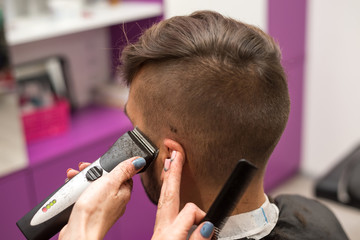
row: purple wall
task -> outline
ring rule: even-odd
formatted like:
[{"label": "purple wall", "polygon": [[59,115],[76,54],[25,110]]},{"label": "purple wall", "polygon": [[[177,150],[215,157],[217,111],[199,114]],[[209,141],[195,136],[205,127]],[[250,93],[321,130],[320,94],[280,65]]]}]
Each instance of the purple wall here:
[{"label": "purple wall", "polygon": [[301,157],[302,110],[303,96],[304,69],[305,47],[306,9],[306,0],[300,0],[292,1],[284,0],[268,0],[268,13],[269,19],[268,24],[268,31],[278,42],[282,51],[283,57],[282,62],[287,75],[291,102],[291,108],[289,120],[285,131],[269,162],[267,173],[265,180],[265,189],[268,190],[279,184],[298,171]]},{"label": "purple wall", "polygon": [[20,240],[25,238],[17,227],[16,222],[28,211],[36,204],[30,197],[34,190],[28,170],[26,169],[7,176],[0,179],[0,190],[1,194],[0,207],[1,216],[0,221],[0,225],[1,239],[16,239]]}]

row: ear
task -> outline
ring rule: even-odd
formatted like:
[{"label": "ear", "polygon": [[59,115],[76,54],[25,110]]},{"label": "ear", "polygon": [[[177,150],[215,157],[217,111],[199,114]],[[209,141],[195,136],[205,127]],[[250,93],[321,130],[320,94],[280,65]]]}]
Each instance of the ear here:
[{"label": "ear", "polygon": [[173,151],[176,151],[181,153],[184,157],[184,158],[186,162],[186,155],[184,149],[181,144],[174,140],[166,138],[163,143],[166,148],[168,158],[170,158]]},{"label": "ear", "polygon": [[[163,167],[166,160],[166,159],[170,159],[171,157],[172,152],[175,151],[180,152],[184,157],[184,161],[186,161],[186,157],[184,149],[181,144],[171,139],[166,138],[165,140],[164,138],[163,145],[165,154],[162,156],[165,156],[161,159],[161,163]],[[160,177],[162,181],[164,176],[164,171],[161,171],[161,175]]]}]

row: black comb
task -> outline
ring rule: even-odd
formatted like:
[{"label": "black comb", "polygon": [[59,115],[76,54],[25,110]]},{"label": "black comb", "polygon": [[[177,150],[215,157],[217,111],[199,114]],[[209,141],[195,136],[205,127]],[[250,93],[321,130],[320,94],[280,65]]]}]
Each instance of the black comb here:
[{"label": "black comb", "polygon": [[215,230],[213,235],[212,240],[217,239],[222,227],[226,224],[227,218],[231,213],[245,192],[249,184],[253,178],[257,169],[253,164],[244,159],[242,159],[237,162],[235,167],[230,176],[222,188],[220,192],[211,206],[203,220],[204,221],[209,221],[214,224]]}]

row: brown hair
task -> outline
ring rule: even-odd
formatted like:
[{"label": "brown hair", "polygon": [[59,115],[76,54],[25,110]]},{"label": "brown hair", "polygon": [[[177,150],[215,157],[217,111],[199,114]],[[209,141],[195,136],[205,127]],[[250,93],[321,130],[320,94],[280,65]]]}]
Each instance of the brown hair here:
[{"label": "brown hair", "polygon": [[260,167],[265,167],[267,160],[275,147],[286,125],[290,107],[286,78],[280,62],[281,56],[279,48],[272,38],[258,28],[235,20],[210,11],[200,11],[188,16],[175,17],[162,21],[145,31],[137,42],[129,45],[123,50],[121,60],[124,77],[130,86],[136,74],[142,70],[140,88],[136,95],[137,107],[141,108],[144,119],[154,136],[170,137],[181,143],[186,152],[188,160],[195,164],[198,176],[203,177],[208,173],[216,183],[219,176],[223,180],[232,168],[235,160],[246,158]]}]

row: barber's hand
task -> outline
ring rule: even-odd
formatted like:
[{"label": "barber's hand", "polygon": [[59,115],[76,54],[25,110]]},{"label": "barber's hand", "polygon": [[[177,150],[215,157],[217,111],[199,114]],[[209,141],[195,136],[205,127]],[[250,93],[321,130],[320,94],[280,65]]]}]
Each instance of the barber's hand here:
[{"label": "barber's hand", "polygon": [[[135,157],[122,162],[112,170],[109,174],[105,175],[92,183],[81,195],[75,204],[69,219],[68,223],[61,231],[59,237],[60,240],[79,239],[103,239],[107,232],[117,220],[120,217],[125,213],[126,205],[130,199],[132,187],[132,177],[145,166],[146,163],[144,159]],[[67,176],[71,178],[78,172],[73,170],[67,172]],[[80,170],[83,169],[90,164],[80,165]]]},{"label": "barber's hand", "polygon": [[[159,201],[154,230],[154,234],[152,240],[186,240],[189,232],[193,225],[198,225],[205,215],[205,213],[193,203],[188,203],[179,213],[180,197],[180,193],[181,173],[184,162],[184,158],[180,152],[173,152],[171,159],[165,160],[163,185],[162,184],[161,195]],[[205,222],[198,226],[191,236],[189,240],[198,240],[211,239],[214,227],[212,223],[208,222]]]}]

